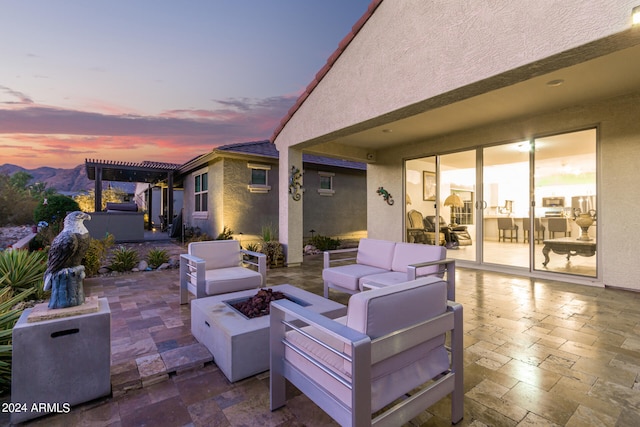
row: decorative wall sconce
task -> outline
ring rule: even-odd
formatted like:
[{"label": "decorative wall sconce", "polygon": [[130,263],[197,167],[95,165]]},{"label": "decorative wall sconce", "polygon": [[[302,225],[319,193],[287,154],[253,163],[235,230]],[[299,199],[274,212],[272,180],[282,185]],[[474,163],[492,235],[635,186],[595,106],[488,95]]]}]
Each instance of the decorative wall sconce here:
[{"label": "decorative wall sconce", "polygon": [[301,191],[302,186],[301,181],[301,175],[300,170],[296,167],[292,165],[290,174],[289,185],[289,193],[291,194],[294,201],[299,201],[301,198]]},{"label": "decorative wall sconce", "polygon": [[383,196],[384,201],[386,201],[388,205],[393,205],[394,203],[394,201],[390,193],[382,187],[379,187],[377,191],[377,194],[381,196]]}]

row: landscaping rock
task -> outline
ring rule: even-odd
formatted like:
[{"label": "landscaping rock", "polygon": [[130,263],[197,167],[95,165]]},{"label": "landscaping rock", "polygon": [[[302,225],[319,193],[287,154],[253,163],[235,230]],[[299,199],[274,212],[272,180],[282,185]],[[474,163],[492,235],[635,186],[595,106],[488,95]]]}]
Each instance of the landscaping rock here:
[{"label": "landscaping rock", "polygon": [[32,232],[32,227],[24,226],[11,226],[7,227],[0,227],[0,249],[4,249],[14,244],[23,238],[29,236]]},{"label": "landscaping rock", "polygon": [[148,264],[146,261],[142,260],[143,261],[140,261],[137,267],[137,271],[144,271],[148,269]]}]

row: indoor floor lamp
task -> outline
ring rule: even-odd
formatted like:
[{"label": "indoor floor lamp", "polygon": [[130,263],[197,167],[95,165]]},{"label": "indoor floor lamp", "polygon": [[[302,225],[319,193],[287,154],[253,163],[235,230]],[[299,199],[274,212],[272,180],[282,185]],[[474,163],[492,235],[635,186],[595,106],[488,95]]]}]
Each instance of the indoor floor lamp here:
[{"label": "indoor floor lamp", "polygon": [[458,208],[463,208],[464,204],[460,197],[455,193],[450,195],[446,198],[444,202],[444,206],[448,206],[451,207],[451,216],[450,214],[452,226],[457,226],[457,218],[456,214]]}]

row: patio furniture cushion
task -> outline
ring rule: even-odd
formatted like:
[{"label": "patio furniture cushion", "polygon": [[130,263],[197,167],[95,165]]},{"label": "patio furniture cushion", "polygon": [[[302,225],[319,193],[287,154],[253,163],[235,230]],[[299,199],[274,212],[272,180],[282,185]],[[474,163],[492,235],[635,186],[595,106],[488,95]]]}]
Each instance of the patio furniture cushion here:
[{"label": "patio furniture cushion", "polygon": [[[347,316],[347,326],[369,336],[372,340],[445,313],[447,309],[447,284],[442,279],[431,276],[396,286],[359,293],[350,297]],[[398,396],[425,382],[449,368],[448,353],[444,347],[445,336],[441,335],[382,361],[372,366],[372,410],[376,411],[395,399],[388,400],[392,396]],[[351,368],[349,363],[345,361],[345,369],[350,372]],[[345,347],[345,352],[349,354],[350,349]]]},{"label": "patio furniture cushion", "polygon": [[[446,248],[441,246],[427,245],[419,245],[408,243],[397,243],[393,255],[391,271],[407,273],[409,265],[416,264],[429,260],[443,260],[446,256]],[[436,265],[423,267],[418,269],[416,273],[419,276],[436,273],[440,270],[440,266]]]},{"label": "patio furniture cushion", "polygon": [[255,288],[259,288],[262,283],[262,275],[255,271],[242,267],[228,267],[205,271],[205,279],[206,283],[205,288],[207,294],[212,295],[233,292],[240,290]]},{"label": "patio furniture cushion", "polygon": [[[447,283],[436,277],[425,277],[393,287],[374,290],[353,295],[349,299],[348,312],[347,316],[334,320],[354,330],[368,335],[372,340],[435,317],[447,311]],[[449,360],[448,353],[444,346],[445,338],[443,334],[375,364],[371,368],[371,395],[373,412],[380,409],[401,395],[449,369]],[[351,379],[351,363],[296,331],[288,331],[287,339],[309,352],[332,368],[336,373],[346,379]],[[350,407],[352,398],[350,390],[294,351],[285,349],[286,358],[325,388],[332,390],[344,404]],[[338,351],[351,355],[351,348],[336,338],[308,325],[303,330]]]},{"label": "patio furniture cushion", "polygon": [[[393,285],[406,282],[408,278],[407,273],[409,265],[418,264],[427,260],[443,260],[446,256],[446,248],[441,246],[413,244],[411,243],[396,243],[392,261],[392,271],[387,271],[361,277],[358,281],[359,290],[363,290],[363,285],[367,283],[372,283],[385,286]],[[432,265],[419,268],[415,271],[417,276],[422,276],[439,273],[444,268],[440,265]],[[439,274],[439,278],[443,276],[443,272]]]},{"label": "patio furniture cushion", "polygon": [[324,280],[349,290],[358,291],[361,287],[360,280],[362,277],[380,274],[388,272],[389,270],[368,265],[360,264],[351,264],[334,267],[328,269],[324,269],[322,275]]},{"label": "patio furniture cushion", "polygon": [[[266,280],[266,255],[241,249],[239,242],[235,240],[215,240],[211,241],[193,242],[188,245],[188,254],[181,254],[180,261],[180,303],[185,305],[188,301],[188,293],[190,292],[198,298],[225,293],[262,287]],[[247,259],[242,258],[246,255]]]},{"label": "patio furniture cushion", "polygon": [[[328,268],[323,269],[323,279],[326,284],[330,284],[336,286],[352,293],[360,291],[360,284],[359,279],[364,276],[386,272],[390,270],[396,243],[391,241],[364,238],[360,240],[357,250],[356,263]],[[325,285],[325,297],[328,297],[328,291]]]},{"label": "patio furniture cushion", "polygon": [[236,240],[225,240],[221,241],[215,241],[215,246],[208,241],[190,243],[188,249],[190,254],[205,260],[205,269],[210,270],[231,267],[239,267],[241,260],[240,243]]},{"label": "patio furniture cushion", "polygon": [[376,267],[387,270],[391,270],[391,264],[396,243],[391,241],[364,238],[359,241],[356,263]]}]

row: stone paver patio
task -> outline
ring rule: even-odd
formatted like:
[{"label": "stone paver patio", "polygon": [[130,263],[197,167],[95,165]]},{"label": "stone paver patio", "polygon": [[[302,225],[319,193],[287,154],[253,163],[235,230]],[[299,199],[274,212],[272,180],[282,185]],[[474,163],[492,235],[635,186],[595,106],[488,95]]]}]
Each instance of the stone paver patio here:
[{"label": "stone paver patio", "polygon": [[[511,275],[457,268],[457,300],[465,306],[465,419],[458,425],[491,426],[559,425],[572,426],[636,426],[640,419],[640,294],[636,293],[531,279]],[[24,424],[36,426],[304,426],[336,425],[327,415],[292,387],[287,406],[273,413],[269,411],[269,377],[267,372],[231,384],[212,361],[212,355],[190,333],[190,307],[179,305],[177,269],[85,279],[85,293],[108,298],[112,313],[112,396],[74,407],[70,413],[47,416]],[[306,257],[302,267],[273,269],[268,272],[268,285],[288,283],[322,295],[321,267],[322,255]],[[446,398],[425,412],[409,425],[449,426],[449,406]],[[332,299],[346,304],[348,296],[332,293]],[[8,414],[1,413],[0,424],[8,425]],[[183,250],[174,244],[177,253]]]}]

